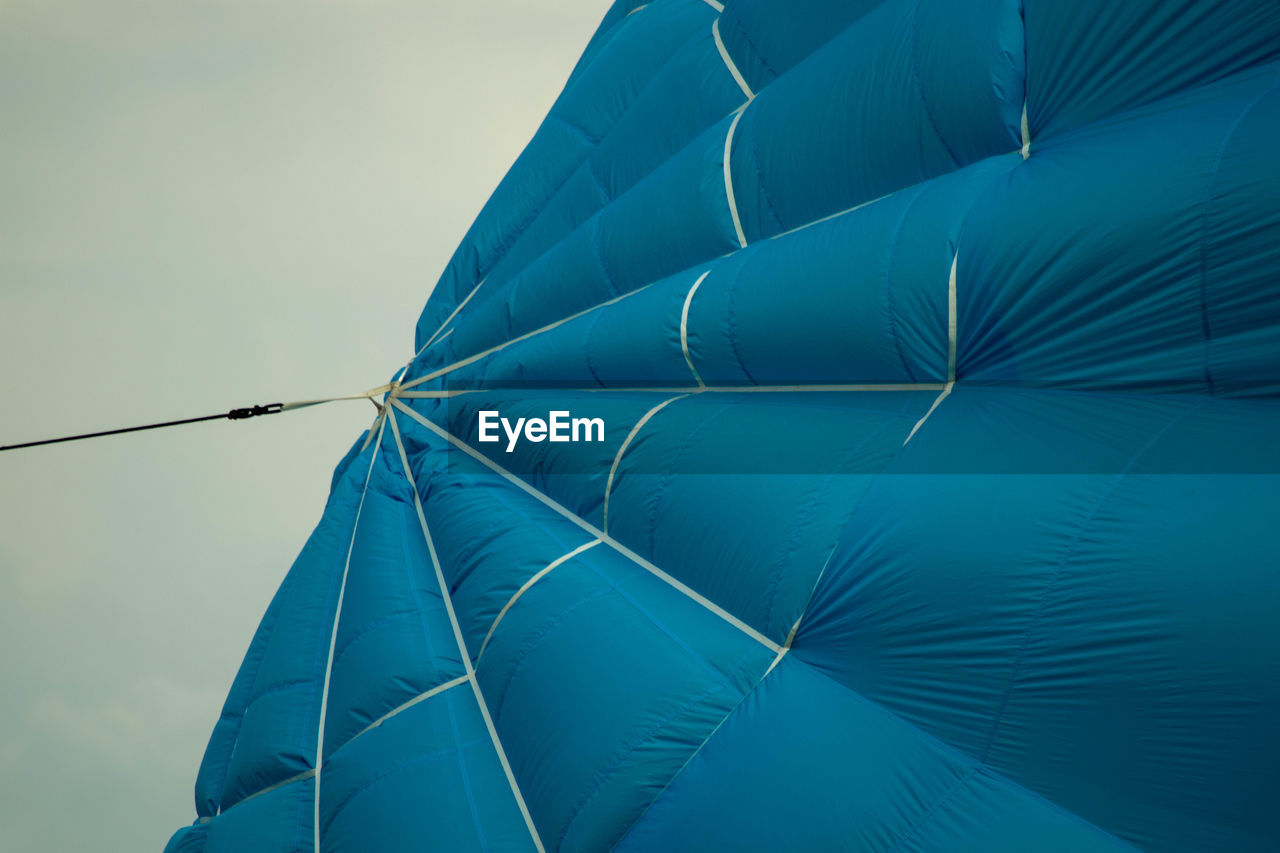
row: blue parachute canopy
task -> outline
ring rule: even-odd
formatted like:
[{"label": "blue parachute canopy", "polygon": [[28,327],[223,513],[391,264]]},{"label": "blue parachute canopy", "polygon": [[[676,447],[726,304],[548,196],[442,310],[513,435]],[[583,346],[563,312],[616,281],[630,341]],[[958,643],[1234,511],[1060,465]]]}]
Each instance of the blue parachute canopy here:
[{"label": "blue parachute canopy", "polygon": [[217,721],[196,784],[197,821],[173,836],[172,853],[407,850],[724,851],[1272,851],[1280,849],[1280,811],[1273,804],[1280,743],[1280,5],[1272,0],[738,0],[619,0],[606,16],[553,109],[460,245],[417,324],[417,351],[377,422],[338,466],[325,514],[268,609]]}]

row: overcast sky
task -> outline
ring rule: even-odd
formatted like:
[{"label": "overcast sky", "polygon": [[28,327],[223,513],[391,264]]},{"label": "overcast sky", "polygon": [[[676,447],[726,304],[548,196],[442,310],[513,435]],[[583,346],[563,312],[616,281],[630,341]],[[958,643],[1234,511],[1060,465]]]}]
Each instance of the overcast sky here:
[{"label": "overcast sky", "polygon": [[[431,287],[481,205],[536,128],[608,6],[607,0],[490,0],[484,4],[419,0],[0,0],[0,444],[220,411],[239,405],[359,392],[382,383],[411,355],[414,322]],[[333,467],[375,411],[356,401],[235,424],[222,422],[0,454],[0,849],[10,852],[161,850],[171,832],[193,819],[192,786],[206,741],[256,624],[323,507]]]}]

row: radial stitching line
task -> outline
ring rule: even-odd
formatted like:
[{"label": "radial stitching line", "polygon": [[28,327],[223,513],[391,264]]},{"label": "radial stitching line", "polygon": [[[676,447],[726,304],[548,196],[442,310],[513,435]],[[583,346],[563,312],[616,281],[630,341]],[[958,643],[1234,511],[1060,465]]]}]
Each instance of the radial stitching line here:
[{"label": "radial stitching line", "polygon": [[244,803],[267,794],[285,786],[308,779],[316,774],[316,768],[312,767],[302,772],[261,789],[239,799],[225,810],[220,808],[216,815],[208,815],[200,817],[199,822],[203,824],[207,824],[217,817]]},{"label": "radial stitching line", "polygon": [[[504,251],[514,239],[518,238],[532,221],[538,217],[547,204],[569,179],[559,184],[551,196],[539,208],[496,248],[491,252],[486,264],[490,262]],[[425,351],[485,282],[487,278],[487,272],[467,296],[452,312],[415,355],[415,359]],[[717,18],[713,25],[716,40],[723,59],[738,85],[746,92],[749,100],[755,97],[728,55],[719,39]],[[723,13],[724,5],[716,0],[702,0],[718,13]],[[625,17],[629,17],[652,4],[644,3],[631,10]],[[581,133],[581,129],[556,116],[548,116],[558,120]],[[598,144],[598,140],[587,139],[592,148]]]},{"label": "radial stitching line", "polygon": [[[414,505],[429,552],[436,577],[466,673],[465,677],[470,683],[496,753],[538,853],[545,853],[545,849],[527,806],[498,735],[484,697],[475,675],[475,671],[453,605],[452,600],[425,516],[417,486],[403,444],[394,413],[388,406],[390,423],[406,479],[410,484],[414,498]],[[412,410],[405,409],[398,400],[393,400],[396,406],[412,414]]]},{"label": "radial stitching line", "polygon": [[736,203],[733,186],[730,161],[733,137],[737,126],[746,108],[753,101],[749,101],[737,110],[726,134],[723,156],[723,168],[726,196],[736,234],[740,247],[746,247],[747,243]]},{"label": "radial stitching line", "polygon": [[[426,375],[405,383],[400,387],[407,389],[459,369],[509,346],[533,336],[545,332],[597,309],[605,307],[644,290],[657,282],[651,283],[596,305],[466,358]],[[726,154],[724,167],[726,178],[726,194],[741,248],[746,246],[745,236],[742,230],[733,193],[728,157],[731,147],[731,138],[739,118],[751,100],[739,108],[726,139]],[[835,212],[766,238],[772,240],[788,236],[794,233],[839,217],[880,201],[894,195],[894,191]],[[460,310],[484,281],[483,279],[454,313]]]},{"label": "radial stitching line", "polygon": [[913,427],[904,441],[902,446],[905,446],[938,407],[941,402],[950,394],[954,386],[954,382],[948,382],[925,414],[917,422]]},{"label": "radial stitching line", "polygon": [[380,441],[382,430],[384,425],[385,411],[385,405],[375,417],[374,421],[366,432],[366,436],[365,440],[361,446],[359,453],[363,453],[374,441],[375,437]]},{"label": "radial stitching line", "polygon": [[691,358],[688,342],[687,324],[692,298],[700,286],[709,274],[710,269],[702,273],[691,287],[687,294],[682,307],[680,326],[680,334],[682,350],[685,359],[695,380],[700,388],[706,387]]},{"label": "radial stitching line", "polygon": [[642,557],[612,537],[493,461],[454,435],[418,413],[397,399],[392,401],[394,406],[419,424],[473,458],[529,495],[597,538],[623,556],[635,563],[775,653],[781,648],[778,644],[739,618]]},{"label": "radial stitching line", "polygon": [[948,280],[948,355],[947,380],[942,391],[922,418],[915,424],[903,443],[904,447],[943,401],[950,393],[955,385],[956,363],[957,309],[956,284],[958,255],[958,251],[953,257]]},{"label": "radial stitching line", "polygon": [[617,469],[624,452],[643,426],[655,415],[669,404],[679,399],[689,396],[689,394],[680,394],[656,405],[649,410],[637,421],[621,444],[614,458],[607,478],[603,500],[602,519],[602,528],[607,534],[610,496]]},{"label": "radial stitching line", "polygon": [[956,376],[957,346],[957,275],[958,251],[954,254],[949,274],[948,285],[948,353],[947,384],[954,384]]},{"label": "radial stitching line", "polygon": [[1021,114],[1020,125],[1021,141],[1022,143],[1020,151],[1023,160],[1029,159],[1031,141],[1030,138],[1027,107],[1025,99]]},{"label": "radial stitching line", "polygon": [[609,849],[609,853],[613,853],[645,816],[653,806],[661,798],[729,719],[755,692],[784,656],[786,649],[779,649],[777,656],[765,672],[756,681],[724,715],[716,725],[701,741],[676,771],[669,777],[664,785],[631,822],[621,832],[618,838]]},{"label": "radial stitching line", "polygon": [[487,275],[480,280],[468,294],[455,308],[451,313],[441,324],[419,351],[415,357],[419,356],[430,346],[461,310],[471,299],[486,281]]},{"label": "radial stitching line", "polygon": [[[634,290],[593,306],[463,359],[426,375],[403,383],[400,389],[408,389],[462,368],[499,351],[509,346],[550,330],[593,311],[606,307],[649,288],[658,282],[652,282]],[[838,211],[771,236],[765,239],[775,240],[840,217],[883,200],[896,193],[891,192]],[[736,202],[730,204],[732,214],[736,217]],[[727,195],[731,195],[731,183]],[[446,336],[455,330],[450,329]],[[416,396],[411,393],[404,396]],[[744,241],[740,247],[746,246]]]},{"label": "radial stitching line", "polygon": [[495,618],[488,631],[477,654],[477,664],[483,655],[498,625],[518,599],[534,585],[553,570],[574,557],[595,546],[601,544],[601,539],[594,539],[561,556],[532,576],[514,593]]},{"label": "radial stitching line", "polygon": [[431,697],[444,692],[467,681],[467,676],[463,675],[438,685],[414,697],[391,710],[366,726],[341,745],[338,750],[346,746],[368,732]]},{"label": "radial stitching line", "polygon": [[838,541],[832,547],[827,558],[815,579],[801,611],[790,629],[783,645],[762,677],[766,676],[780,663],[782,659],[791,649],[801,623],[811,604],[821,581],[839,545]]},{"label": "radial stitching line", "polygon": [[313,821],[314,849],[320,851],[320,811],[321,773],[324,761],[323,743],[327,712],[327,704],[333,664],[333,659],[348,574],[359,523],[373,468],[379,452],[383,426],[379,426],[378,443],[374,446],[353,525],[352,533],[340,583],[339,594],[335,610],[323,682],[317,736],[315,766],[315,789]]},{"label": "radial stitching line", "polygon": [[[853,700],[876,714],[890,719],[916,737],[942,751],[944,755],[975,767],[977,772],[1047,806],[1055,813],[1138,853],[1138,849],[1124,840],[1010,777],[1005,776],[954,745],[929,733],[910,720],[876,701],[869,699],[862,693],[812,664],[800,659],[796,665],[848,694]],[[657,801],[663,797],[676,780],[709,742],[764,681],[763,675],[727,713],[634,820],[622,830],[618,840],[608,849],[613,853],[630,835]]]},{"label": "radial stitching line", "polygon": [[654,282],[623,294],[516,337],[446,366],[424,376],[403,383],[400,388],[404,390],[439,377],[469,365],[514,344],[551,330],[568,322],[639,293],[653,286]]},{"label": "radial stitching line", "polygon": [[[557,388],[562,393],[587,393],[630,392],[690,394],[703,392],[720,393],[804,393],[883,392],[909,392],[940,391],[946,386],[943,382],[928,383],[901,383],[782,385],[629,386],[601,387]],[[523,393],[529,389],[497,386],[499,387],[435,391],[411,391],[399,393],[397,397],[419,399],[441,399],[468,394],[487,393]]]},{"label": "radial stitching line", "polygon": [[718,25],[719,19],[717,16],[712,25],[712,33],[716,47],[726,67],[737,84],[748,100],[754,99],[755,95],[729,54],[723,42]]}]

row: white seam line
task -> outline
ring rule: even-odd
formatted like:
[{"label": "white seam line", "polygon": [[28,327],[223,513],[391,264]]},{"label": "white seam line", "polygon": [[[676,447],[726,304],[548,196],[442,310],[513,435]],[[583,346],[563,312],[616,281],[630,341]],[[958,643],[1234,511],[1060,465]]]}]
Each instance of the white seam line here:
[{"label": "white seam line", "polygon": [[956,362],[957,306],[956,286],[958,255],[958,251],[953,257],[948,280],[948,355],[947,380],[942,390],[924,416],[919,419],[903,442],[905,446],[953,389],[955,382]]},{"label": "white seam line", "polygon": [[444,330],[487,280],[487,275],[480,280],[468,294],[455,308],[422,347],[415,356],[415,359],[419,356],[436,341],[437,336]]},{"label": "white seam line", "polygon": [[[658,282],[651,283],[609,300],[466,358],[426,375],[402,384],[401,389],[407,389],[466,366],[516,343],[553,329],[564,323],[582,316],[595,310],[609,306],[649,288]],[[890,197],[892,192],[819,218],[767,238],[772,240],[784,237],[842,216]],[[732,185],[730,180],[726,185],[726,194],[729,201],[730,210],[735,222],[735,230],[740,240],[740,248],[746,245],[732,192]],[[728,162],[726,157],[726,175],[728,172]],[[746,104],[738,112],[739,117]]]},{"label": "white seam line", "polygon": [[661,402],[650,409],[636,422],[621,444],[614,458],[607,478],[603,500],[602,515],[602,530],[607,533],[609,517],[609,507],[612,488],[618,466],[624,453],[641,428],[657,413],[674,401],[690,396],[689,394],[681,394]]},{"label": "white seam line", "polygon": [[712,31],[715,45],[724,64],[737,84],[748,100],[754,99],[755,95],[729,54],[722,40],[718,25],[719,19],[717,16],[712,25]]},{"label": "white seam line", "polygon": [[923,417],[918,420],[904,440],[903,446],[905,446],[937,408],[942,401],[950,394],[953,384],[949,382],[934,401]]},{"label": "white seam line", "polygon": [[762,678],[765,677],[772,672],[790,650],[790,644],[784,644],[779,650],[778,652],[767,668]]},{"label": "white seam line", "polygon": [[691,287],[687,294],[683,304],[680,323],[680,336],[683,355],[699,388],[706,387],[692,360],[688,344],[688,334],[687,329],[688,319],[692,298],[700,286],[709,274],[710,270],[706,270],[700,275]]},{"label": "white seam line", "polygon": [[[801,613],[797,618],[790,629],[783,645],[765,672],[762,678],[768,675],[791,649],[795,637],[805,613],[803,609]],[[823,569],[819,574],[818,579],[820,580],[823,572],[825,572],[825,564]],[[830,555],[827,560],[830,561]]]},{"label": "white seam line", "polygon": [[247,795],[225,809],[219,808],[217,815],[201,817],[202,822],[208,823],[214,817],[219,816],[244,803],[277,790],[288,785],[308,779],[316,774],[316,768],[312,767],[302,772]]},{"label": "white seam line", "polygon": [[779,650],[776,658],[761,676],[742,694],[737,703],[728,709],[712,729],[689,754],[674,774],[668,777],[666,782],[654,797],[641,809],[639,814],[633,819],[621,837],[609,848],[608,853],[614,853],[627,837],[632,829],[637,826],[654,805],[662,798],[674,783],[724,725],[759,687],[786,653],[786,648]]},{"label": "white seam line", "polygon": [[485,389],[450,389],[448,390],[422,391],[408,391],[399,393],[397,396],[410,398],[433,399],[442,399],[469,394],[480,393]]},{"label": "white seam line", "polygon": [[578,547],[556,559],[528,579],[511,597],[496,616],[487,633],[477,654],[477,664],[482,657],[496,629],[506,614],[519,598],[545,576],[558,567],[576,556],[597,545],[601,544],[601,540],[597,538]]},{"label": "white seam line", "polygon": [[337,636],[348,574],[359,523],[373,468],[379,452],[382,427],[378,431],[379,443],[374,446],[353,525],[352,533],[340,583],[339,594],[334,615],[323,683],[317,735],[315,767],[314,828],[314,850],[320,851],[320,807],[321,779],[324,756],[323,750],[328,698]]},{"label": "white seam line", "polygon": [[396,707],[369,724],[342,744],[339,749],[343,748],[370,731],[429,698],[444,692],[467,681],[467,675],[462,675],[438,685],[418,695]]},{"label": "white seam line", "polygon": [[[689,756],[654,799],[642,810],[641,815],[632,823],[633,827],[649,809],[665,792],[685,768],[718,731],[743,702],[768,676],[778,665],[791,649],[795,637],[821,580],[835,553],[838,542],[828,555],[827,559],[815,580],[805,604],[790,630],[783,646],[779,648],[774,658],[761,676],[736,705],[728,711],[712,731]],[[610,849],[610,853],[618,846],[619,841]]]},{"label": "white seam line", "polygon": [[837,542],[832,548],[827,558],[814,581],[807,599],[791,628],[782,647],[762,677],[766,677],[780,662],[791,649],[799,628],[816,593],[820,583],[833,558],[839,543]]},{"label": "white seam line", "polygon": [[723,12],[724,7],[721,3],[716,0],[703,0],[706,4],[718,12]]},{"label": "white seam line", "polygon": [[385,416],[385,406],[375,417],[374,421],[370,426],[367,432],[366,438],[359,451],[363,453],[370,445],[374,440],[376,430],[376,437],[380,438]]},{"label": "white seam line", "polygon": [[[771,236],[766,239],[774,240],[786,237],[795,233],[840,217],[888,198],[901,190],[897,190],[869,200],[858,203],[852,206],[835,212]],[[907,187],[902,189],[911,189]]]},{"label": "white seam line", "polygon": [[514,344],[551,330],[570,321],[637,294],[653,286],[654,282],[556,321],[453,363],[424,376],[402,384],[401,389],[408,389],[469,365]]},{"label": "white seam line", "polygon": [[[921,392],[942,390],[945,386],[944,382],[930,383],[840,384],[787,385],[699,386],[639,386],[560,388],[554,389],[562,393],[668,393],[691,394],[703,392],[718,393],[816,393],[873,392]],[[438,399],[476,393],[500,393],[523,394],[529,390],[525,388],[499,387],[437,391],[411,391],[398,393],[397,397],[419,399]]]},{"label": "white seam line", "polygon": [[652,4],[646,3],[635,8],[628,12],[626,17],[629,17]]},{"label": "white seam line", "polygon": [[1030,150],[1030,139],[1027,106],[1025,99],[1021,115],[1020,126],[1022,144],[1021,149],[1021,155],[1024,161],[1029,158]]},{"label": "white seam line", "polygon": [[957,343],[957,277],[958,251],[954,255],[948,278],[948,363],[947,382],[948,386],[953,385],[956,377]]},{"label": "white seam line", "polygon": [[[413,492],[415,509],[426,541],[434,570],[463,664],[485,724],[505,775],[538,853],[545,853],[545,849],[495,728],[486,702],[475,675],[475,671],[453,605],[452,600],[425,516],[417,488],[393,411],[388,407],[390,423],[405,475]],[[412,410],[397,405],[412,415]]]},{"label": "white seam line", "polygon": [[752,101],[749,101],[737,110],[726,134],[723,156],[723,169],[726,197],[736,234],[740,247],[746,247],[747,243],[739,215],[734,194],[731,170],[731,153],[733,136],[737,126],[746,108]]},{"label": "white seam line", "polygon": [[532,497],[589,533],[628,559],[635,563],[775,653],[782,647],[739,618],[642,557],[612,537],[493,461],[477,450],[398,400],[394,400],[393,405],[421,425],[490,469]]}]

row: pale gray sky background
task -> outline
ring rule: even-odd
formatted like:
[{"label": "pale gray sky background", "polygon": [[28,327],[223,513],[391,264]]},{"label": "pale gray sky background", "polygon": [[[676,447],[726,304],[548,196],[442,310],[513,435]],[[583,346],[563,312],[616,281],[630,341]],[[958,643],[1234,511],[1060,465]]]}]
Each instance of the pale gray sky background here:
[{"label": "pale gray sky background", "polygon": [[[490,0],[484,4],[420,0],[0,0],[0,444],[219,411],[246,404],[356,392],[380,384],[410,356],[416,315],[462,234],[546,112],[609,4],[607,0]],[[0,847],[5,853],[160,850],[173,830],[193,819],[192,786],[206,740],[260,615],[322,510],[332,469],[374,411],[355,401],[236,424],[221,422],[0,454]]]}]

